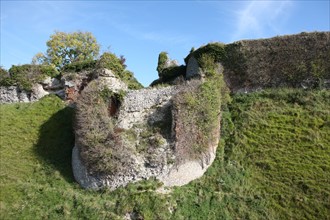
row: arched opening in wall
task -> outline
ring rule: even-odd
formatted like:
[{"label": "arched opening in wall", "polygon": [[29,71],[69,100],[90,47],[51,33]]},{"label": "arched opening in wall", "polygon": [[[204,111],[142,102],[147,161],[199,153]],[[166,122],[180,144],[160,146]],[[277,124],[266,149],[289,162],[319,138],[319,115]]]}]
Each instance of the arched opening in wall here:
[{"label": "arched opening in wall", "polygon": [[108,105],[108,116],[111,117],[117,118],[118,114],[117,114],[119,109],[121,105],[121,101],[114,95],[109,98]]}]

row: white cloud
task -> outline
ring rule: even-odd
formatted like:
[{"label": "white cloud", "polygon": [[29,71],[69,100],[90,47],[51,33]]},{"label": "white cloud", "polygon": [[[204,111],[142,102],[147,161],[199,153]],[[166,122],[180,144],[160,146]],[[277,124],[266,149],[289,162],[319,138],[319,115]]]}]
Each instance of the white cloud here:
[{"label": "white cloud", "polygon": [[243,8],[235,12],[236,19],[235,28],[236,29],[232,37],[232,41],[241,39],[244,37],[261,37],[265,35],[274,34],[278,33],[280,31],[281,27],[286,21],[290,11],[293,5],[293,1],[253,1],[247,3]]}]

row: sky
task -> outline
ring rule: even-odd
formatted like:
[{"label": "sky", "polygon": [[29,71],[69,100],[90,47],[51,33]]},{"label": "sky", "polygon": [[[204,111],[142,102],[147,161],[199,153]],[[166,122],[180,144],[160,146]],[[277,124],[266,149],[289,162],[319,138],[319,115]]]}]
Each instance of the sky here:
[{"label": "sky", "polygon": [[296,34],[301,32],[324,31],[330,31],[330,0],[319,1],[315,0],[273,1],[139,1],[5,1],[1,0],[1,50],[0,65],[7,69],[14,65],[19,65],[31,63],[32,57],[39,52],[47,52],[46,42],[55,31],[73,32],[78,31],[85,31],[92,32],[101,46],[101,53],[108,51],[112,52],[119,56],[124,55],[127,67],[143,85],[147,86],[158,77],[156,70],[159,52],[166,51],[172,59],[178,60],[180,64],[184,64],[183,60],[188,54],[192,47],[196,48],[211,42],[219,42],[228,43],[245,39],[253,39],[273,37],[279,35]]}]

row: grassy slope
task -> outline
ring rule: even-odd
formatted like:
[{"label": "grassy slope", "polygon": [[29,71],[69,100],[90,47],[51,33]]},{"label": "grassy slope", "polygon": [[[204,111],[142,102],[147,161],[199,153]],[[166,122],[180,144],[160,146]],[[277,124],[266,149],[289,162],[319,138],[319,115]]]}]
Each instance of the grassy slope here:
[{"label": "grassy slope", "polygon": [[228,161],[236,161],[251,173],[251,183],[256,191],[261,192],[261,196],[267,203],[268,213],[281,219],[287,219],[291,218],[298,219],[327,219],[330,215],[330,98],[330,91],[316,91],[312,92],[293,90],[282,90],[271,92],[265,92],[259,95],[255,94],[236,96],[231,111],[237,130],[230,136],[226,153]]},{"label": "grassy slope", "polygon": [[146,183],[136,184],[126,189],[119,189],[115,193],[101,192],[92,192],[81,189],[74,181],[71,170],[71,152],[74,142],[74,137],[72,131],[72,122],[73,110],[65,107],[61,100],[55,97],[46,97],[35,103],[0,105],[1,116],[0,137],[1,141],[0,156],[0,194],[0,219],[110,219],[115,219],[123,213],[130,212],[141,203],[151,212],[151,207],[155,206],[154,210],[161,210],[165,202],[161,197],[156,199],[155,193],[146,191],[151,188],[155,188],[155,184]]},{"label": "grassy slope", "polygon": [[61,219],[72,219],[76,218],[91,219],[118,218],[128,212],[133,212],[146,219],[272,219],[327,219],[330,214],[330,180],[330,91],[307,92],[294,90],[266,92],[259,94],[235,95],[229,112],[224,113],[223,134],[216,161],[202,178],[180,188],[175,188],[171,194],[163,195],[156,194],[153,190],[158,183],[152,181],[136,184],[111,192],[93,192],[82,190],[73,180],[70,161],[73,138],[71,127],[72,110],[64,107],[63,103],[55,97],[47,97],[37,103],[4,105],[0,106],[1,116],[0,136],[1,142],[0,155],[1,219],[38,219],[42,218]]}]

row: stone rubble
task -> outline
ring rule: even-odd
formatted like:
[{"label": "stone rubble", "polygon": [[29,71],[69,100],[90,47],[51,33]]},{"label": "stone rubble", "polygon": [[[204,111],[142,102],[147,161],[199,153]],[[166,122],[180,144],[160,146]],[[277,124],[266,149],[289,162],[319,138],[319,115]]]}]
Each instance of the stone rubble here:
[{"label": "stone rubble", "polygon": [[20,93],[17,86],[11,86],[7,87],[1,86],[0,89],[0,103],[10,103],[19,102],[23,102],[23,101],[20,97]]},{"label": "stone rubble", "polygon": [[100,86],[106,87],[114,92],[118,92],[121,90],[125,91],[129,89],[128,88],[126,84],[119,79],[113,74],[111,70],[105,69],[100,69],[102,70],[98,71],[98,78],[95,80],[98,81]]},{"label": "stone rubble", "polygon": [[46,77],[42,82],[34,84],[30,92],[22,90],[17,86],[11,86],[7,87],[3,86],[0,87],[0,104],[20,102],[31,102],[36,101],[48,94],[54,94],[58,96],[64,100],[75,100],[79,93],[88,83],[88,82],[93,79],[89,79],[89,75],[93,75],[93,74],[97,76],[95,80],[99,81],[99,85],[102,87],[106,87],[115,92],[122,90],[126,91],[128,88],[126,84],[120,80],[113,74],[111,70],[105,69],[101,69],[94,72],[94,70],[90,71],[83,71],[79,73],[71,73],[64,76],[60,80],[56,78]]}]

